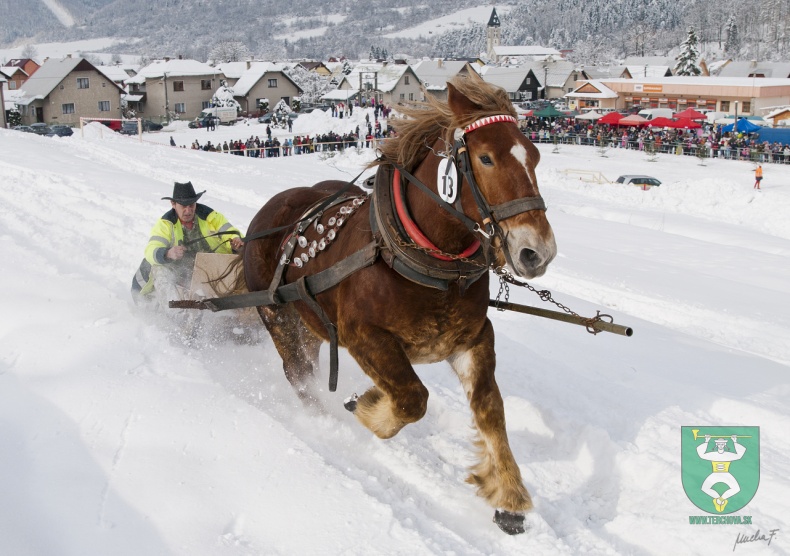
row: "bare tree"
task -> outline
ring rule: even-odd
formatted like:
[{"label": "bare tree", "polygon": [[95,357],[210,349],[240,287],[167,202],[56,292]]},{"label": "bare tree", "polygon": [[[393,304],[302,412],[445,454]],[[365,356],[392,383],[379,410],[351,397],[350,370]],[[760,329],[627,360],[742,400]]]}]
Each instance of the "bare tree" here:
[{"label": "bare tree", "polygon": [[38,52],[36,47],[32,44],[28,43],[22,50],[19,56],[24,59],[34,59],[38,57]]},{"label": "bare tree", "polygon": [[244,44],[239,41],[229,40],[225,40],[220,42],[213,48],[209,54],[209,60],[216,62],[235,62],[242,61],[248,58],[251,54],[248,48]]}]

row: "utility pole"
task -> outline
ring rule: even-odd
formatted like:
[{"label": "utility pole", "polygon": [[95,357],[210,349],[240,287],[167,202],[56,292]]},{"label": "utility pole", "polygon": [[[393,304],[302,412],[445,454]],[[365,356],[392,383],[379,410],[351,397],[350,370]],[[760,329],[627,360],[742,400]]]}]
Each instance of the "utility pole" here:
[{"label": "utility pole", "polygon": [[170,116],[168,96],[167,81],[167,72],[163,72],[164,82],[165,104],[165,114],[168,124],[170,123]]}]

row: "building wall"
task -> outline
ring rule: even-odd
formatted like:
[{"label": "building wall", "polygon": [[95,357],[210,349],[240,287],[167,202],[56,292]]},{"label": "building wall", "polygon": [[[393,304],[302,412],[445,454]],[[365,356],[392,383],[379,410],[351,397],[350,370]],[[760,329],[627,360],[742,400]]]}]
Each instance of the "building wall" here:
[{"label": "building wall", "polygon": [[[294,83],[281,72],[267,72],[250,90],[248,94],[244,97],[235,97],[237,101],[241,104],[242,111],[248,113],[253,113],[258,112],[257,99],[264,98],[269,99],[269,109],[271,110],[281,99],[286,98],[290,107],[294,97],[300,95],[299,90]],[[272,87],[269,86],[269,79],[276,79],[277,87]]]},{"label": "building wall", "polygon": [[[166,79],[158,78],[147,78],[145,85],[146,98],[141,107],[142,116],[149,119],[160,120],[168,119],[166,106],[169,107],[170,113],[182,120],[193,120],[202,112],[204,102],[209,102],[220,83],[220,75],[185,76],[168,75]],[[181,113],[176,113],[176,104],[184,104],[185,111]],[[175,91],[175,82],[183,82],[183,91]],[[206,89],[201,88],[204,80],[211,82],[211,86]],[[165,85],[168,89],[165,95]]]},{"label": "building wall", "polygon": [[[411,70],[403,74],[393,90],[382,94],[382,100],[385,105],[394,106],[400,104],[406,104],[421,101],[423,96],[420,82],[416,75]],[[408,77],[408,85],[406,82]]]},{"label": "building wall", "polygon": [[[22,121],[25,126],[40,121],[50,124],[79,125],[79,117],[106,118],[121,118],[120,103],[121,91],[112,81],[98,71],[90,70],[88,71],[72,71],[44,100],[36,100],[29,105],[27,111],[22,116]],[[99,101],[110,101],[109,111],[99,111]],[[80,78],[88,78],[88,88],[79,89],[77,83]],[[74,112],[67,114],[63,113],[63,104],[74,104]],[[42,116],[41,120],[37,116],[37,108],[41,109]]]}]

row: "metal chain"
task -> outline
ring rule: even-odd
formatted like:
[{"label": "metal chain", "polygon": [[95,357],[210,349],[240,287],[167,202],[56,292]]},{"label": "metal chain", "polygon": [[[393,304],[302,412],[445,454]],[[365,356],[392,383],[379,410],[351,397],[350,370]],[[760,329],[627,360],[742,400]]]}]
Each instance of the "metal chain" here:
[{"label": "metal chain", "polygon": [[[613,316],[606,314],[602,314],[596,310],[596,316],[589,318],[583,317],[558,301],[554,300],[549,290],[538,290],[528,283],[517,280],[506,267],[496,267],[490,266],[491,270],[499,277],[500,287],[496,299],[496,307],[498,311],[506,310],[498,306],[503,292],[505,296],[504,303],[509,301],[509,284],[524,287],[539,296],[542,301],[552,303],[566,313],[583,320],[587,331],[594,335],[602,331],[594,329],[594,323],[601,321],[613,322]],[[399,246],[414,249],[430,255],[435,254],[441,255],[450,259],[463,262],[482,268],[488,266],[468,258],[444,252],[440,250],[423,247],[411,242],[407,242],[397,237],[395,241]]]}]

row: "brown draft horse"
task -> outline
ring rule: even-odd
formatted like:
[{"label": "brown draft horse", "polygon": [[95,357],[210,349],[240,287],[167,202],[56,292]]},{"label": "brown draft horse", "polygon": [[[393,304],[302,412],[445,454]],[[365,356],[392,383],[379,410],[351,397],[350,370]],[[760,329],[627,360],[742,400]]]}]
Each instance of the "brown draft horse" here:
[{"label": "brown draft horse", "polygon": [[[450,283],[446,289],[427,287],[404,277],[379,257],[375,263],[354,273],[314,298],[335,326],[339,345],[344,346],[374,383],[350,408],[360,422],[380,438],[392,438],[401,428],[422,418],[426,412],[428,393],[412,365],[447,360],[453,368],[468,397],[477,433],[478,462],[472,467],[469,481],[496,511],[494,521],[509,534],[524,532],[524,513],[533,506],[508,442],[502,398],[495,379],[494,329],[488,318],[489,280],[485,271],[471,284]],[[429,99],[425,106],[403,110],[409,118],[396,122],[397,137],[384,142],[380,159],[370,165],[397,164],[435,192],[441,155],[463,131],[473,176],[484,199],[491,207],[527,197],[540,199],[534,170],[539,160],[539,151],[518,129],[511,101],[502,89],[471,78],[457,78],[448,84],[448,102]],[[510,215],[498,222],[484,222],[466,178],[461,180],[459,209],[480,227],[471,231],[412,183],[405,184],[405,200],[413,222],[441,253],[461,254],[479,239],[484,243],[477,251],[487,250],[484,266],[503,267],[508,263],[517,276],[530,278],[542,275],[557,252],[553,233],[545,215],[545,206]],[[300,396],[308,400],[310,384],[318,366],[319,345],[330,338],[325,323],[305,301],[284,304],[257,307],[283,361],[285,375]],[[364,205],[346,216],[334,240],[303,264],[284,260],[283,284],[323,270],[369,244],[373,238],[370,214]],[[309,208],[348,184],[341,181],[323,181],[314,186],[287,190],[273,197],[254,217],[247,235],[299,221]],[[251,292],[267,290],[281,262],[286,231],[247,243],[243,257],[244,277]],[[349,193],[372,203],[359,188],[353,187]],[[495,235],[484,233],[493,227],[500,232]]]}]

